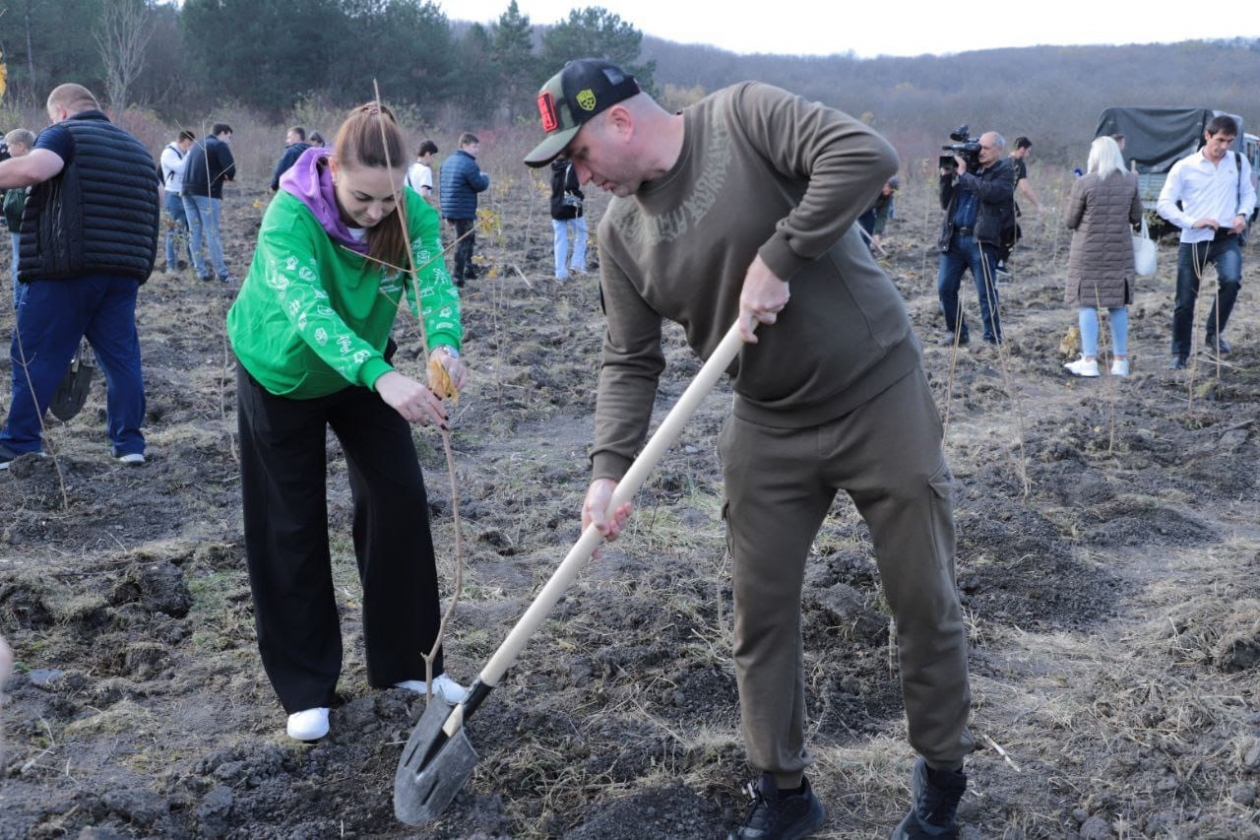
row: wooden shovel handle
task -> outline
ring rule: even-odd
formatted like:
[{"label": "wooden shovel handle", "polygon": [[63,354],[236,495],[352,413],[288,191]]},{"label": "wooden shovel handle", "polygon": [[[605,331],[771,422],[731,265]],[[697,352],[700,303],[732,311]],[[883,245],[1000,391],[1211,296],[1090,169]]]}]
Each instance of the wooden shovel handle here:
[{"label": "wooden shovel handle", "polygon": [[[666,450],[675,440],[702,400],[735,358],[742,344],[738,323],[731,327],[705,364],[651,437],[615,489],[609,507],[609,513],[633,498]],[[562,595],[578,572],[604,539],[594,525],[589,525],[521,618],[480,673],[479,679],[487,688],[495,686]],[[473,710],[466,709],[464,718]]]}]

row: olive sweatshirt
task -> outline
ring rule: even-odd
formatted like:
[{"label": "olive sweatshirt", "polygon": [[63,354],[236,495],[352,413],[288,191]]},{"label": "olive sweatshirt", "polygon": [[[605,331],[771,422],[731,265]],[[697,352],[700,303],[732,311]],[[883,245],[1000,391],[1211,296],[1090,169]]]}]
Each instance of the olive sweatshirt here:
[{"label": "olive sweatshirt", "polygon": [[903,303],[894,285],[874,261],[854,224],[899,166],[891,145],[862,122],[840,112],[764,84],[744,83],[715,93],[683,111],[685,134],[680,157],[670,171],[627,198],[613,200],[599,227],[601,281],[607,319],[592,452],[593,478],[621,478],[644,441],[664,358],[660,343],[662,317],[680,323],[693,350],[706,359],[735,321],[745,273],[758,253],[774,273],[790,283],[791,298],[775,325],[759,327],[757,345],[745,345],[729,371],[736,396],[734,411],[741,418],[773,427],[801,428],[826,422],[847,414],[922,364]]}]

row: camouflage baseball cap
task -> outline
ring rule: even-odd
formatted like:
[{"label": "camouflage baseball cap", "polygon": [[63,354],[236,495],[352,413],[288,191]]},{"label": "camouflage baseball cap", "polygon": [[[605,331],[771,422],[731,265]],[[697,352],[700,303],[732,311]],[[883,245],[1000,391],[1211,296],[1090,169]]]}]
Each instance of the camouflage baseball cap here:
[{"label": "camouflage baseball cap", "polygon": [[564,151],[585,122],[610,107],[639,93],[640,87],[634,78],[610,62],[589,58],[570,61],[541,88],[537,99],[543,129],[548,135],[525,159],[525,163],[532,167],[546,166]]}]

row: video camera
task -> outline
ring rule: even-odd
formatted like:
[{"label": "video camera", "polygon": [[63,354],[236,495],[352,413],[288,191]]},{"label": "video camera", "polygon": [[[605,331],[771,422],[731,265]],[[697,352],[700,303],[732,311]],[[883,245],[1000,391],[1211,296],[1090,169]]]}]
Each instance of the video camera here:
[{"label": "video camera", "polygon": [[956,169],[955,155],[962,158],[966,163],[968,171],[974,172],[980,169],[979,155],[981,148],[979,138],[969,136],[969,125],[963,124],[949,134],[949,138],[955,142],[941,148],[953,154],[940,156],[940,169],[951,170]]}]

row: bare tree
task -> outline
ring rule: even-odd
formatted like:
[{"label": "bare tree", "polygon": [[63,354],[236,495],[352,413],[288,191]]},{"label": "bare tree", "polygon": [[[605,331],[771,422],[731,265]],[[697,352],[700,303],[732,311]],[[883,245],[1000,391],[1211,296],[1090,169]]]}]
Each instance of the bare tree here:
[{"label": "bare tree", "polygon": [[94,36],[101,53],[102,63],[105,69],[107,98],[113,107],[120,111],[127,107],[129,89],[144,68],[147,45],[153,33],[150,0],[103,0],[101,19]]}]

